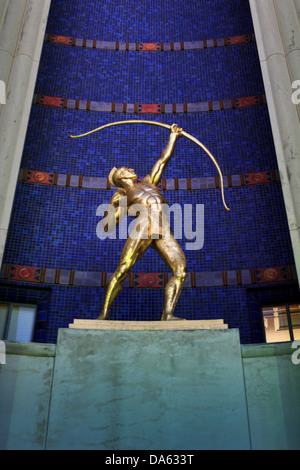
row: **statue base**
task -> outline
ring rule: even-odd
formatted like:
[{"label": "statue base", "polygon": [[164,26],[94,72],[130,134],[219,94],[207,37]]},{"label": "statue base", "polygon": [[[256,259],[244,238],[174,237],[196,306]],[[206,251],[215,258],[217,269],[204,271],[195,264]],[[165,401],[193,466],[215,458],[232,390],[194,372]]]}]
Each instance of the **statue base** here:
[{"label": "statue base", "polygon": [[[125,331],[89,330],[67,328],[59,330],[56,353],[47,436],[47,450],[103,450],[110,451],[161,450],[178,452],[184,450],[229,450],[250,449],[249,434],[239,331],[235,329],[214,330],[158,331]],[[188,321],[160,322],[160,327],[189,328],[195,323],[204,328],[204,323]],[[105,324],[109,329],[110,321],[102,321],[101,325]],[[121,326],[121,322],[111,322],[111,325]]]},{"label": "statue base", "polygon": [[228,325],[226,325],[222,319],[210,320],[197,320],[151,321],[122,321],[100,320],[93,320],[75,319],[73,324],[69,324],[69,328],[74,329],[99,330],[108,330],[151,331],[165,331],[172,330],[170,331],[195,330],[219,330],[228,329]]}]

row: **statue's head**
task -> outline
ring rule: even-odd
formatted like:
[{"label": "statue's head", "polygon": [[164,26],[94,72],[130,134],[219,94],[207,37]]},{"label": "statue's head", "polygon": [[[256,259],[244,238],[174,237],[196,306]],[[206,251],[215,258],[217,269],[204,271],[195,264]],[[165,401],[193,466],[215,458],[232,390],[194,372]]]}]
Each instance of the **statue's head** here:
[{"label": "statue's head", "polygon": [[116,168],[114,167],[111,171],[108,178],[110,183],[115,186],[120,187],[124,185],[121,183],[127,180],[130,180],[134,182],[137,180],[137,176],[134,170],[126,167]]}]

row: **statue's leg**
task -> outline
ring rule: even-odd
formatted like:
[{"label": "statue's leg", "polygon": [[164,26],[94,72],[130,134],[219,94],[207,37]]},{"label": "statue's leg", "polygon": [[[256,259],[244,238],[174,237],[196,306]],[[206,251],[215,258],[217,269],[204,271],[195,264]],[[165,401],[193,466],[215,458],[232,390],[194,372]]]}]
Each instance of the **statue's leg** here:
[{"label": "statue's leg", "polygon": [[153,245],[154,247],[164,261],[165,261],[172,271],[173,275],[165,287],[164,293],[165,293],[163,312],[161,320],[180,320],[183,318],[174,317],[173,314],[175,307],[181,292],[182,288],[187,276],[186,271],[186,261],[185,256],[179,244],[171,234],[169,238],[154,241]]},{"label": "statue's leg", "polygon": [[115,299],[121,290],[123,282],[126,278],[130,272],[136,262],[142,255],[147,249],[150,245],[152,241],[151,239],[142,239],[142,237],[137,239],[133,239],[129,237],[126,242],[122,252],[120,260],[118,266],[116,270],[112,276],[108,281],[106,288],[104,301],[101,313],[98,318],[98,320],[107,320],[109,315],[109,311],[112,304]]}]

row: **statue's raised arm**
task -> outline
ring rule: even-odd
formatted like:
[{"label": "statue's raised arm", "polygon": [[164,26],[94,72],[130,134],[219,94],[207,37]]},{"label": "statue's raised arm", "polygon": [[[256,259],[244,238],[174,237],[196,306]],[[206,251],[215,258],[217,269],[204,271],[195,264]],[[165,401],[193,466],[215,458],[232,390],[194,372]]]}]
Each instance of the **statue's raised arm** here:
[{"label": "statue's raised arm", "polygon": [[182,130],[177,124],[173,124],[170,129],[170,134],[168,142],[165,148],[161,154],[160,157],[153,167],[150,174],[150,183],[157,185],[160,181],[163,172],[174,151],[176,141],[178,137],[182,135]]}]

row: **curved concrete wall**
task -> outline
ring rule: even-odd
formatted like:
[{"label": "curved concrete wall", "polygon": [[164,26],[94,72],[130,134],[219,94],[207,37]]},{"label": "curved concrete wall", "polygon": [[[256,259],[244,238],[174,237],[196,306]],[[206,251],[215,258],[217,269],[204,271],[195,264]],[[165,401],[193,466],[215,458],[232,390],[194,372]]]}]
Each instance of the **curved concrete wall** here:
[{"label": "curved concrete wall", "polygon": [[50,0],[0,0],[0,80],[5,83],[6,93],[6,104],[0,105],[0,163],[1,169],[0,178],[0,265],[2,259],[12,207],[22,154],[37,73],[50,4]]},{"label": "curved concrete wall", "polygon": [[299,1],[287,0],[250,0],[250,3],[260,59],[269,110],[285,203],[298,275],[300,279],[300,140],[299,105],[292,103],[293,82],[300,79],[300,54]]}]

